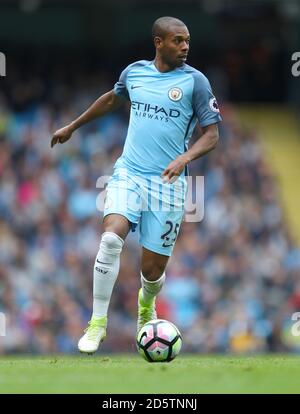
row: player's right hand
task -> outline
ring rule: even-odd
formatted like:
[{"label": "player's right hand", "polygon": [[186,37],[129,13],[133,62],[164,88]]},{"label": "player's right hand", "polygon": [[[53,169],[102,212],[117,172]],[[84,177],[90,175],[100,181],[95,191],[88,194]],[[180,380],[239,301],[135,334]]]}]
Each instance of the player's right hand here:
[{"label": "player's right hand", "polygon": [[66,126],[57,130],[53,135],[51,142],[51,148],[58,143],[62,144],[63,143],[67,141],[71,138],[73,131],[69,124]]}]

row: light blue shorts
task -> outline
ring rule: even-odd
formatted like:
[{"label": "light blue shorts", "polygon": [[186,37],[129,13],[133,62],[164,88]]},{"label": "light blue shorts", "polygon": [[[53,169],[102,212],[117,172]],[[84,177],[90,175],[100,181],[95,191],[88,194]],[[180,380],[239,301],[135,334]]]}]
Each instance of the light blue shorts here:
[{"label": "light blue shorts", "polygon": [[106,195],[104,205],[104,217],[109,214],[115,213],[125,216],[131,223],[131,230],[135,231],[137,224],[139,227],[139,244],[151,251],[167,256],[171,256],[172,252],[184,214],[184,203],[187,187],[185,179],[180,177],[174,184],[163,184],[160,176],[148,176],[136,175],[123,167],[114,168],[114,172],[109,180],[106,189]]}]

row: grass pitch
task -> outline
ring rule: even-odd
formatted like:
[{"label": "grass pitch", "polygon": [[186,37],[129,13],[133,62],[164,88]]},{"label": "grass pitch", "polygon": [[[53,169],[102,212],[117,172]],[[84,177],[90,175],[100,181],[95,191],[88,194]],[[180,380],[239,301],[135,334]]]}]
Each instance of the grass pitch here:
[{"label": "grass pitch", "polygon": [[147,394],[162,393],[300,393],[300,357],[285,355],[251,357],[219,356],[196,356],[182,355],[170,363],[149,363],[143,360],[139,356],[125,355],[113,355],[107,356],[100,355],[92,357],[84,356],[14,357],[0,357],[0,393],[95,393],[99,394],[118,393],[143,393]]}]

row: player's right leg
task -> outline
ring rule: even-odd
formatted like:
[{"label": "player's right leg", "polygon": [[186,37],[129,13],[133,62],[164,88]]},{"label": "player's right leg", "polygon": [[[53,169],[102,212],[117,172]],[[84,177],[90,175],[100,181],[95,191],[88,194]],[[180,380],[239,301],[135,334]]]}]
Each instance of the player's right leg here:
[{"label": "player's right leg", "polygon": [[104,217],[103,224],[104,232],[101,239],[100,248],[95,262],[94,271],[93,298],[93,315],[84,336],[79,341],[78,347],[81,352],[92,353],[96,351],[101,341],[103,341],[106,335],[107,317],[107,312],[113,288],[119,272],[120,262],[120,256],[125,239],[130,229],[133,231],[140,218],[140,206],[141,200],[139,187],[132,178],[130,174],[123,168],[115,168],[114,173],[108,183],[106,190],[106,196],[103,213]]},{"label": "player's right leg", "polygon": [[103,222],[104,232],[102,236],[99,250],[95,261],[93,285],[93,312],[92,317],[88,324],[85,333],[79,341],[78,348],[81,352],[91,354],[97,351],[100,343],[104,340],[106,336],[107,316],[108,308],[113,288],[119,272],[120,262],[120,256],[125,239],[130,229],[130,223],[126,217],[118,214],[110,214],[105,216]]}]

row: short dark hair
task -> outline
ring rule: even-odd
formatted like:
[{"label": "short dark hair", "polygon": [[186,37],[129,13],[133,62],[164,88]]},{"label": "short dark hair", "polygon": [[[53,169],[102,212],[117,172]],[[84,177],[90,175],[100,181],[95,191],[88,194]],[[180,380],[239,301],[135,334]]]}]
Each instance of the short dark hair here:
[{"label": "short dark hair", "polygon": [[153,39],[158,36],[159,37],[164,38],[164,37],[168,32],[171,25],[184,26],[186,26],[185,23],[178,19],[173,17],[167,16],[163,17],[161,17],[156,20],[155,21],[152,27],[152,35]]}]

